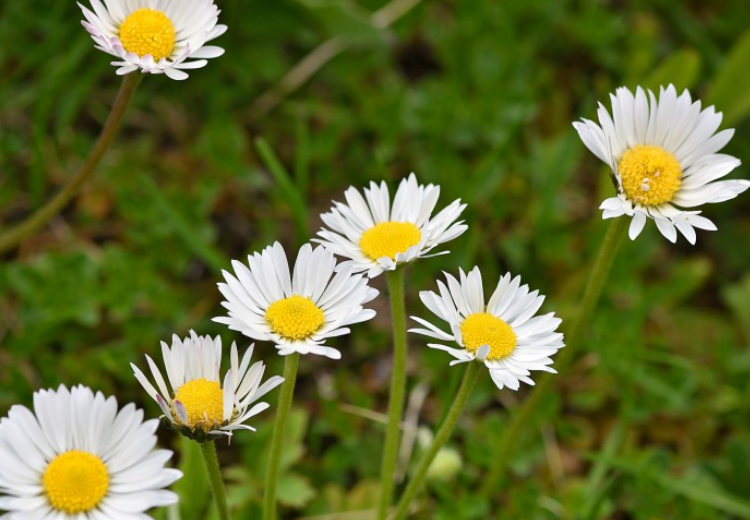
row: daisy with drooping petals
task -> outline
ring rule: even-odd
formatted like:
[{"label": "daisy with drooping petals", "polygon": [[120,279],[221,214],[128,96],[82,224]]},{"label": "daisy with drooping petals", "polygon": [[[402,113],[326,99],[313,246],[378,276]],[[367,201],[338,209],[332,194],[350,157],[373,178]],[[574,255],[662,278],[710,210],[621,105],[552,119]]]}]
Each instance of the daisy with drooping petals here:
[{"label": "daisy with drooping petals", "polygon": [[362,307],[378,295],[378,291],[368,286],[366,277],[353,273],[349,266],[338,270],[333,253],[322,247],[313,248],[309,243],[300,248],[291,277],[287,258],[281,243],[276,243],[248,257],[248,266],[236,261],[232,262],[235,273],[223,272],[226,283],[218,283],[219,289],[226,299],[222,304],[229,312],[227,317],[218,317],[213,320],[254,339],[274,342],[281,356],[293,353],[322,355],[339,360],[342,354],[336,349],[322,344],[329,338],[350,333],[349,325],[366,321],[375,316],[375,311]]},{"label": "daisy with drooping petals", "polygon": [[174,334],[171,348],[162,341],[162,354],[169,387],[153,360],[146,356],[156,387],[152,385],[140,369],[131,363],[134,375],[148,393],[158,404],[171,426],[190,438],[201,441],[220,436],[231,436],[235,429],[255,430],[244,422],[269,407],[268,403],[256,401],[285,380],[276,375],[261,384],[265,366],[261,360],[250,366],[253,344],[248,348],[240,361],[236,344],[232,344],[230,355],[230,367],[221,383],[220,371],[222,348],[221,337],[200,336],[190,330],[190,336],[182,340]]},{"label": "daisy with drooping petals", "polygon": [[553,373],[551,356],[564,346],[562,333],[555,332],[562,320],[551,313],[535,316],[545,299],[537,291],[529,292],[529,287],[521,284],[520,276],[512,278],[509,273],[502,277],[487,304],[485,304],[480,268],[476,267],[467,275],[460,269],[460,280],[446,273],[447,286],[438,280],[439,294],[432,291],[421,291],[420,297],[425,306],[437,316],[448,323],[451,332],[445,332],[426,320],[416,317],[411,317],[426,328],[411,329],[410,331],[445,341],[454,341],[462,348],[458,349],[439,344],[428,344],[429,347],[446,351],[457,359],[451,365],[480,359],[488,369],[493,380],[500,390],[506,386],[514,390],[519,389],[519,382],[535,385],[529,374],[534,369]]},{"label": "daisy with drooping petals", "polygon": [[33,395],[34,411],[20,405],[12,406],[7,417],[0,420],[0,495],[0,510],[8,511],[1,518],[9,520],[43,519],[66,520],[131,520],[149,518],[144,512],[154,507],[170,505],[178,501],[177,494],[164,489],[182,476],[180,471],[163,467],[173,453],[167,450],[154,450],[158,420],[143,421],[143,412],[130,403],[118,411],[117,400],[80,385],[69,390],[64,385],[55,390],[40,390]]},{"label": "daisy with drooping petals", "polygon": [[227,29],[226,25],[217,24],[219,11],[213,0],[102,0],[89,0],[93,11],[78,3],[86,19],[82,24],[91,35],[98,49],[119,58],[111,64],[118,67],[117,74],[124,75],[140,69],[143,73],[164,74],[175,80],[184,80],[189,76],[183,69],[197,69],[206,65],[208,59],[220,56],[225,52],[221,47],[204,45],[223,34]]},{"label": "daisy with drooping petals", "polygon": [[716,231],[716,226],[697,211],[683,209],[730,200],[749,188],[749,180],[719,180],[741,164],[739,158],[717,153],[734,135],[731,129],[716,133],[723,116],[712,106],[702,111],[700,101],[693,102],[687,89],[679,97],[673,85],[660,89],[658,101],[653,93],[637,87],[635,97],[628,88],[621,87],[611,97],[613,118],[600,102],[598,112],[600,126],[586,118],[573,124],[587,148],[599,158],[611,166],[618,194],[600,204],[605,219],[626,215],[632,217],[628,235],[633,240],[640,234],[648,218],[653,219],[662,235],[673,243],[679,230],[692,245],[696,240],[695,228]]},{"label": "daisy with drooping petals", "polygon": [[370,278],[394,269],[400,264],[423,258],[447,253],[447,251],[429,254],[434,248],[459,236],[468,228],[462,221],[456,222],[466,206],[457,199],[432,218],[431,216],[439,197],[441,187],[430,184],[425,186],[417,183],[414,173],[402,180],[395,195],[392,206],[387,185],[383,181],[379,186],[372,181],[369,189],[364,189],[364,198],[356,188],[350,187],[345,193],[347,204],[336,202],[330,212],[320,215],[323,221],[330,229],[323,228],[318,234],[321,238],[313,241],[323,244],[337,255],[351,259],[341,263],[342,267],[351,266],[355,272],[367,271]]}]

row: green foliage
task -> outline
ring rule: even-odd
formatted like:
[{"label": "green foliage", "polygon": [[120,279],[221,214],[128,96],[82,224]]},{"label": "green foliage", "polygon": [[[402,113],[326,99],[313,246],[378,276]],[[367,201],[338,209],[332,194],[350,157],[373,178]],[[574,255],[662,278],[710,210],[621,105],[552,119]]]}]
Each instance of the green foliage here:
[{"label": "green foliage", "polygon": [[721,107],[725,114],[725,124],[736,124],[750,112],[750,78],[747,73],[750,62],[750,31],[747,31],[734,45],[718,73],[711,91],[710,101]]},{"label": "green foliage", "polygon": [[[160,413],[132,378],[129,362],[145,366],[144,354],[158,356],[158,342],[193,329],[245,345],[251,341],[209,320],[224,313],[216,286],[221,269],[278,239],[290,250],[321,225],[319,217],[347,188],[385,179],[391,187],[411,171],[442,188],[439,208],[459,196],[469,205],[464,216],[471,230],[448,246],[452,254],[419,262],[408,270],[407,303],[409,315],[427,316],[417,292],[434,288],[439,271],[480,266],[487,282],[509,270],[548,296],[542,310],[574,316],[589,263],[604,230],[597,206],[612,190],[605,167],[585,150],[569,123],[581,117],[595,118],[596,102],[619,86],[676,84],[725,112],[724,126],[738,125],[727,152],[745,160],[750,149],[746,119],[750,109],[750,46],[746,1],[698,2],[575,2],[568,0],[481,2],[423,2],[385,31],[369,23],[383,2],[222,0],[222,18],[231,28],[217,43],[228,51],[180,84],[156,75],[145,78],[119,137],[78,199],[43,231],[3,258],[0,267],[0,416],[14,403],[29,404],[34,389],[79,382],[144,406],[148,417]],[[481,377],[450,446],[461,454],[462,466],[448,481],[433,480],[414,505],[413,519],[577,519],[691,520],[748,518],[750,469],[750,256],[748,196],[703,210],[720,231],[699,233],[697,246],[667,244],[651,223],[635,243],[625,242],[578,363],[557,379],[557,388],[514,453],[511,473],[488,501],[477,495],[510,412],[529,392],[497,392],[488,377]],[[75,2],[2,2],[0,23],[0,230],[30,213],[57,190],[83,161],[107,113],[118,84],[109,57],[93,49]],[[383,426],[368,412],[383,413],[387,402],[391,334],[383,295],[374,302],[379,317],[336,341],[342,361],[304,358],[285,447],[279,494],[283,519],[340,513],[363,519],[374,506]],[[219,451],[235,519],[258,519],[276,392],[267,411]],[[431,388],[418,420],[434,430],[451,399],[460,376],[443,353],[427,349],[425,339],[410,335],[409,389],[423,382]],[[320,43],[336,36],[347,47],[271,111],[259,116],[252,104]],[[198,454],[163,431],[163,445],[177,447],[179,466],[189,475],[179,485],[182,507],[158,513],[169,520],[211,518]],[[259,343],[255,355],[268,363],[267,375],[282,372],[274,348]]]}]

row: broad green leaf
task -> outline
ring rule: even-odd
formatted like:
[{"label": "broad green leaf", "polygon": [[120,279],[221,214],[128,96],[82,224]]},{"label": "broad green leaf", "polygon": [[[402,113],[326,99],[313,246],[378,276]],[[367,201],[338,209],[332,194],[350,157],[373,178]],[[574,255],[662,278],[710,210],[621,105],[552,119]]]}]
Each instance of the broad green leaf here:
[{"label": "broad green leaf", "polygon": [[750,75],[748,71],[750,67],[750,30],[747,30],[739,39],[730,52],[725,62],[718,72],[708,97],[709,103],[715,105],[719,111],[724,112],[724,125],[733,126],[740,122],[750,111]]},{"label": "broad green leaf", "polygon": [[641,86],[652,89],[656,92],[660,86],[665,86],[669,84],[673,84],[679,92],[683,90],[694,86],[699,77],[701,66],[701,60],[700,55],[691,49],[682,49],[672,54],[657,67]]},{"label": "broad green leaf", "polygon": [[314,498],[317,493],[307,478],[294,474],[285,474],[280,477],[278,483],[277,494],[278,500],[281,504],[292,507],[301,507]]}]

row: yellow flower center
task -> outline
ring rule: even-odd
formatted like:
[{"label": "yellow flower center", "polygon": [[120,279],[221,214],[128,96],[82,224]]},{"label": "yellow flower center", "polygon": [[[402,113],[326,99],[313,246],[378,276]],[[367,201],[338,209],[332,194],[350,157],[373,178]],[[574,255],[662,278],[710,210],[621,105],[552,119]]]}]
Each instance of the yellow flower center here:
[{"label": "yellow flower center", "polygon": [[271,304],[266,311],[265,318],[274,333],[291,340],[298,340],[307,338],[317,331],[324,323],[325,319],[323,311],[314,304],[310,298],[294,295],[287,298],[279,300]]},{"label": "yellow flower center", "polygon": [[468,316],[460,326],[464,346],[469,352],[476,353],[480,346],[487,345],[491,348],[486,360],[499,360],[508,356],[514,351],[517,345],[517,337],[512,328],[503,320],[489,313],[476,313]]},{"label": "yellow flower center", "polygon": [[626,150],[617,166],[622,179],[622,187],[628,199],[643,206],[656,206],[670,201],[681,186],[682,171],[679,163],[673,154],[658,146],[638,145]]},{"label": "yellow flower center", "polygon": [[150,54],[156,61],[170,56],[174,48],[176,35],[174,25],[162,11],[145,8],[139,8],[128,16],[121,24],[119,30],[119,37],[125,50],[137,54],[140,58]]},{"label": "yellow flower center", "polygon": [[90,453],[73,450],[57,456],[50,462],[45,471],[42,478],[43,489],[52,508],[71,515],[89,511],[95,508],[107,493],[109,486],[109,475],[103,461],[98,457]]},{"label": "yellow flower center", "polygon": [[223,392],[218,382],[206,380],[205,377],[188,381],[177,390],[174,400],[181,402],[187,412],[188,420],[188,426],[193,430],[197,429],[208,431],[223,423]]},{"label": "yellow flower center", "polygon": [[383,257],[387,257],[395,261],[396,253],[403,253],[411,247],[419,243],[422,237],[421,232],[417,226],[409,222],[381,222],[363,233],[359,241],[359,245],[364,254],[371,259],[376,260]]}]

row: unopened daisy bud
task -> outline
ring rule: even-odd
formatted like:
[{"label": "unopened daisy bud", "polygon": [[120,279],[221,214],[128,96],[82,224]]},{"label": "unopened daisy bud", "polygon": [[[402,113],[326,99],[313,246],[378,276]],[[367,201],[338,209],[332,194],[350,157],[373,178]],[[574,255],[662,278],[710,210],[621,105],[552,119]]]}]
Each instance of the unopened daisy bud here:
[{"label": "unopened daisy bud", "polygon": [[[450,480],[459,472],[462,467],[462,459],[460,453],[456,450],[446,446],[439,449],[439,450],[430,464],[426,475],[427,481],[435,481],[442,482]],[[427,427],[422,427],[418,429],[417,440],[419,447],[424,451],[428,450],[434,441],[434,435]]]},{"label": "unopened daisy bud", "polygon": [[231,436],[236,429],[255,430],[244,422],[270,406],[257,400],[284,381],[282,377],[274,376],[261,383],[265,368],[264,362],[259,361],[250,366],[253,349],[253,344],[248,348],[240,361],[236,344],[232,344],[230,355],[230,367],[222,381],[220,371],[222,348],[221,337],[199,336],[191,330],[190,336],[182,340],[174,335],[171,347],[162,341],[162,354],[169,387],[156,364],[150,357],[146,357],[156,388],[138,367],[131,363],[134,375],[148,393],[157,403],[164,414],[163,419],[166,425],[195,440],[202,442],[221,436]]},{"label": "unopened daisy bud", "polygon": [[351,267],[354,272],[366,271],[371,279],[387,270],[395,270],[399,264],[407,263],[419,258],[423,258],[449,253],[447,251],[429,254],[434,248],[459,236],[469,227],[457,220],[466,206],[457,199],[432,218],[432,213],[439,199],[440,187],[430,184],[425,186],[417,183],[414,173],[401,181],[392,204],[386,183],[370,183],[370,187],[363,190],[364,196],[355,188],[351,187],[345,191],[346,204],[335,202],[330,212],[320,216],[327,227],[318,232],[320,239],[313,239],[338,255],[349,259],[341,264],[342,268]]},{"label": "unopened daisy bud", "polygon": [[587,119],[573,123],[586,147],[600,159],[610,165],[617,192],[616,196],[602,201],[603,219],[616,218],[626,215],[632,218],[629,230],[630,239],[635,239],[643,229],[647,219],[653,219],[661,234],[672,242],[676,242],[678,230],[693,245],[696,241],[695,229],[716,230],[716,226],[699,211],[691,210],[705,204],[722,202],[734,198],[750,187],[749,180],[720,180],[741,164],[739,159],[719,152],[733,136],[734,129],[727,129],[717,133],[723,115],[712,106],[701,111],[701,101],[693,102],[687,89],[678,97],[674,85],[660,88],[658,100],[652,91],[637,87],[635,95],[623,86],[611,96],[613,118],[600,102],[598,111],[599,125]]},{"label": "unopened daisy bud", "polygon": [[360,274],[353,274],[351,267],[338,268],[333,253],[323,247],[312,248],[308,243],[300,248],[291,277],[287,258],[281,243],[277,243],[248,257],[248,265],[233,260],[234,274],[224,271],[225,282],[217,285],[226,299],[222,304],[228,311],[228,317],[215,317],[214,321],[228,325],[228,327],[256,340],[273,342],[282,356],[294,353],[323,355],[335,359],[341,358],[340,350],[324,345],[326,339],[350,333],[349,325],[366,321],[375,316],[375,311],[362,306],[378,296],[378,291],[368,286],[368,280]]},{"label": "unopened daisy bud", "polygon": [[428,344],[429,347],[445,351],[456,358],[451,365],[479,360],[487,367],[493,380],[500,390],[506,387],[517,391],[521,382],[534,385],[529,373],[536,370],[556,373],[551,367],[552,362],[551,356],[564,346],[562,333],[555,332],[562,321],[552,313],[535,316],[545,299],[536,291],[530,292],[528,285],[521,285],[520,277],[513,278],[508,273],[501,278],[489,301],[485,304],[481,273],[477,266],[467,274],[460,270],[460,280],[446,273],[447,285],[438,280],[439,294],[432,291],[421,291],[420,297],[425,306],[437,316],[448,324],[451,332],[445,332],[426,320],[416,317],[411,317],[426,328],[416,328],[409,331],[445,341],[454,341],[462,348],[455,348],[440,344]]},{"label": "unopened daisy bud", "polygon": [[433,481],[444,482],[453,479],[459,472],[463,465],[461,456],[459,452],[453,448],[443,446],[437,454],[435,458],[430,465],[426,477],[428,481]]},{"label": "unopened daisy bud", "polygon": [[82,24],[91,35],[98,49],[119,58],[111,64],[118,67],[117,74],[122,75],[139,70],[144,73],[165,74],[172,79],[183,80],[189,76],[183,69],[196,69],[207,65],[207,59],[220,56],[225,52],[221,47],[204,45],[223,34],[227,29],[226,25],[217,24],[219,11],[213,0],[152,0],[90,0],[91,10],[78,3],[86,19]]},{"label": "unopened daisy bud", "polygon": [[174,504],[179,500],[176,494],[165,489],[183,475],[180,471],[163,467],[173,453],[167,450],[154,450],[158,420],[143,421],[143,412],[130,403],[118,410],[117,400],[80,385],[71,389],[61,386],[56,390],[42,390],[34,393],[34,411],[19,405],[13,406],[0,425],[0,509],[9,512],[1,518],[16,519],[46,518],[59,520],[145,518],[145,512],[152,508]]}]

